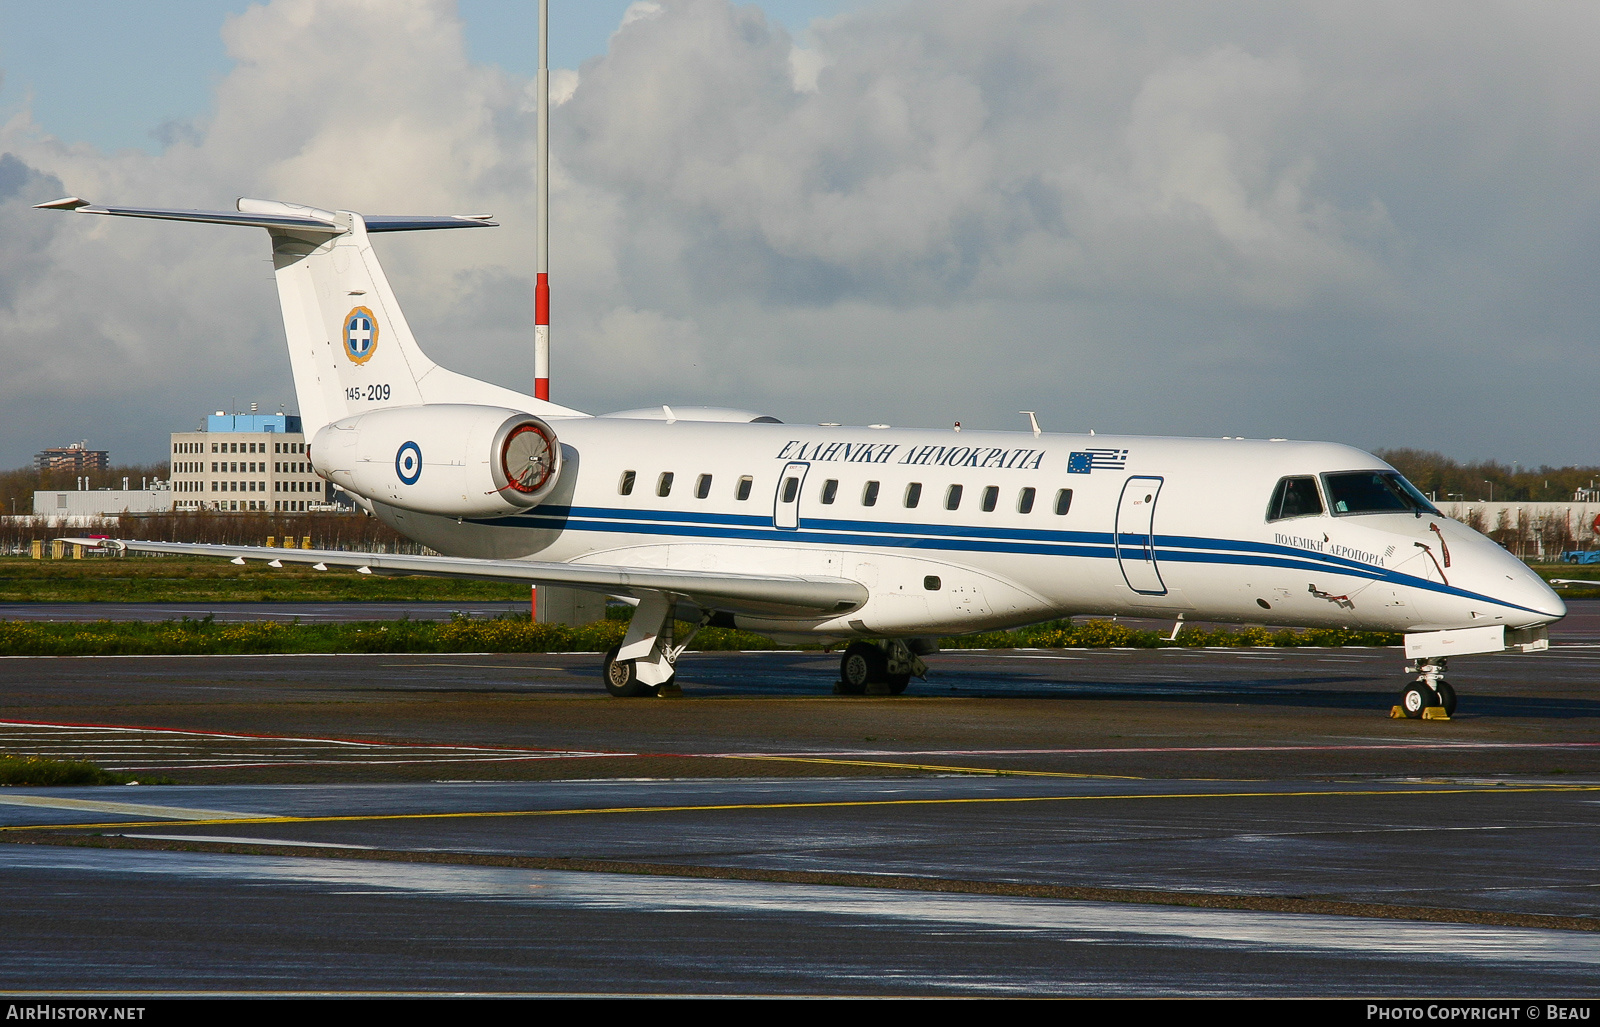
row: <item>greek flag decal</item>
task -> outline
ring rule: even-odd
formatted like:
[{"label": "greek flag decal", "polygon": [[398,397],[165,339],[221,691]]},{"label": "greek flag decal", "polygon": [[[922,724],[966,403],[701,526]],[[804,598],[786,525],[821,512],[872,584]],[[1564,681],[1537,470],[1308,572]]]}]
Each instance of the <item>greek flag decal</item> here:
[{"label": "greek flag decal", "polygon": [[1129,450],[1123,449],[1100,448],[1070,453],[1067,466],[1067,473],[1090,473],[1095,470],[1121,470],[1126,469]]}]

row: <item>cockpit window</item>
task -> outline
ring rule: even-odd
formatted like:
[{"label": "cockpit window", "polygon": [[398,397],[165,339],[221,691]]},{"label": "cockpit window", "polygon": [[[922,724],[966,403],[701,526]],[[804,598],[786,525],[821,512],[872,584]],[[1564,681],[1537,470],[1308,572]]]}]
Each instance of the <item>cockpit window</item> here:
[{"label": "cockpit window", "polygon": [[1426,513],[1442,516],[1432,503],[1399,474],[1392,472],[1368,471],[1327,474],[1323,475],[1333,513],[1337,515],[1388,512]]},{"label": "cockpit window", "polygon": [[1279,481],[1270,501],[1267,516],[1267,521],[1322,514],[1324,510],[1313,476],[1283,478]]}]

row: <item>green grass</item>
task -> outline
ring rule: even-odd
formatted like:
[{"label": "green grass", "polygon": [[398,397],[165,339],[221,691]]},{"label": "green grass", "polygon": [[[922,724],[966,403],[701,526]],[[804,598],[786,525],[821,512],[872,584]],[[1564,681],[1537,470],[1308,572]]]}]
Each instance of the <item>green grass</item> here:
[{"label": "green grass", "polygon": [[52,759],[36,756],[23,756],[0,754],[0,786],[73,786],[143,784],[171,784],[171,779],[147,777],[137,778],[130,775],[111,773],[90,762]]},{"label": "green grass", "polygon": [[338,570],[320,572],[292,564],[275,570],[256,560],[241,567],[220,559],[127,556],[35,561],[26,557],[0,557],[0,602],[156,602],[495,601],[528,602],[529,586],[512,582],[485,582],[415,576],[389,577]]},{"label": "green grass", "polygon": [[[587,652],[602,652],[621,642],[628,622],[611,618],[580,627],[534,623],[525,615],[497,618],[456,618],[446,621],[400,621],[301,624],[276,622],[219,623],[210,619],[158,622],[101,622],[86,623],[0,622],[0,655],[150,655],[310,653]],[[777,648],[770,640],[743,631],[707,628],[693,640],[696,650],[719,650]],[[686,635],[691,626],[679,623],[678,630]]]},{"label": "green grass", "polygon": [[[210,619],[160,622],[100,622],[86,623],[0,622],[0,656],[155,655],[301,653],[598,652],[621,643],[628,621],[612,618],[577,627],[532,622],[525,614],[491,619],[457,618],[447,621],[409,621],[299,624],[276,622],[218,623]],[[1160,632],[1135,629],[1113,621],[1095,620],[1080,624],[1057,622],[1013,631],[984,633],[941,640],[942,648],[998,648],[1276,646],[1398,645],[1398,634],[1324,629],[1299,632],[1248,628],[1212,631],[1185,630],[1174,643]],[[696,651],[757,650],[783,648],[763,636],[731,629],[705,628],[694,637],[690,648]],[[692,626],[678,623],[678,637],[686,637]]]},{"label": "green grass", "polygon": [[[0,655],[145,655],[293,653],[602,652],[622,640],[628,611],[581,628],[531,623],[528,617],[318,624],[263,622],[223,624],[209,620],[72,623],[0,622]],[[289,566],[277,571],[257,562],[241,567],[216,559],[127,557],[36,561],[25,558],[0,558],[0,602],[500,601],[525,602],[529,594],[525,585],[420,577],[391,578],[345,571],[318,572]],[[1158,631],[1140,630],[1106,619],[1074,624],[1065,621],[941,640],[943,648],[1000,648],[1398,645],[1399,634],[1322,629],[1300,632],[1247,628],[1206,632],[1186,628],[1174,642]],[[773,641],[747,632],[707,628],[694,639],[691,648],[701,651],[779,648]],[[1600,567],[1549,566],[1537,568],[1547,576],[1594,577],[1600,596]]]}]

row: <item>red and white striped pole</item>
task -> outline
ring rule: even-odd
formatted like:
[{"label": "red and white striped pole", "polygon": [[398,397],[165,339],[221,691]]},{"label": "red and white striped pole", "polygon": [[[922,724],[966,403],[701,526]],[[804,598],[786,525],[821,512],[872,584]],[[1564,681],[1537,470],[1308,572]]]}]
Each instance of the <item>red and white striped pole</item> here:
[{"label": "red and white striped pole", "polygon": [[537,234],[535,357],[535,397],[541,400],[549,401],[549,287],[548,280],[549,196],[549,137],[548,0],[540,0],[539,17],[539,62],[537,76],[538,107]]}]

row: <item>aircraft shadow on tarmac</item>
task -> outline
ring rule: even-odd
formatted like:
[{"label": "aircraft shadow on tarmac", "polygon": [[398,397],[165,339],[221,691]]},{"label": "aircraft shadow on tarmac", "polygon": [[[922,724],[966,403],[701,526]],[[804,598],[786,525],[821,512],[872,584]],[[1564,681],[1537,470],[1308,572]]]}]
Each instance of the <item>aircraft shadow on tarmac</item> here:
[{"label": "aircraft shadow on tarmac", "polygon": [[[1404,677],[1391,668],[1372,674],[1292,675],[1174,681],[1169,670],[1152,668],[1151,679],[1142,680],[1138,669],[1129,667],[1127,676],[1114,681],[1098,673],[1078,678],[1041,678],[1031,669],[997,666],[974,675],[970,670],[934,668],[926,681],[912,680],[906,698],[1018,698],[1068,701],[1088,699],[1156,703],[1224,704],[1265,707],[1388,710],[1395,702]],[[816,663],[802,659],[781,667],[768,665],[762,675],[718,673],[719,667],[686,668],[681,682],[689,693],[725,697],[770,694],[774,691],[816,694]],[[1600,701],[1562,695],[1546,697],[1481,691],[1470,679],[1456,682],[1462,697],[1458,717],[1534,718],[1569,719],[1600,718]]]}]

